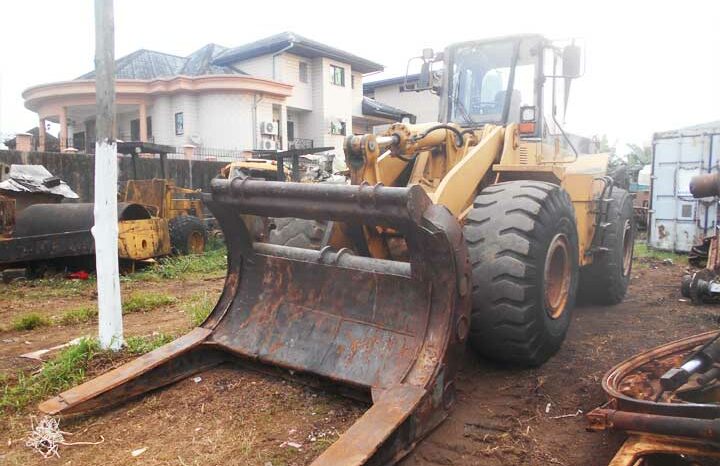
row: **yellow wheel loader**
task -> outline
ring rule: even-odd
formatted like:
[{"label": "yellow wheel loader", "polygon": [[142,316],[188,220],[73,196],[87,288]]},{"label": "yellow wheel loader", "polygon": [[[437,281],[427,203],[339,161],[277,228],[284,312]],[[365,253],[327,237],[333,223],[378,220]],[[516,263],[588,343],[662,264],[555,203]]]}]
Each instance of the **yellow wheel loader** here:
[{"label": "yellow wheel loader", "polygon": [[[241,177],[215,180],[204,202],[221,224],[228,246],[228,273],[223,293],[208,319],[191,333],[132,362],[42,403],[39,409],[52,414],[82,412],[112,405],[226,361],[233,361],[372,402],[367,412],[311,464],[315,466],[395,464],[450,413],[456,398],[454,379],[468,341],[483,356],[518,364],[540,365],[561,347],[578,290],[609,304],[620,301],[625,293],[630,275],[634,229],[631,198],[606,176],[607,156],[579,154],[559,122],[572,80],[580,75],[580,49],[572,43],[563,47],[535,34],[453,44],[440,55],[424,52],[419,88],[441,95],[439,122],[393,125],[382,135],[349,136],[344,154],[351,173],[351,185],[274,182]],[[254,242],[240,214],[330,221],[324,245],[318,250]],[[432,62],[443,61],[442,82],[433,77]]]}]

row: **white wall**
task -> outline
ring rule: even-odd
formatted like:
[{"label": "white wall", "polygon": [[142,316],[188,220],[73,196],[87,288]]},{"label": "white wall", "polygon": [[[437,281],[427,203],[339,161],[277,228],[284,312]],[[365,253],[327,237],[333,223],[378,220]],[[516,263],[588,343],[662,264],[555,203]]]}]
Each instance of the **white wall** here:
[{"label": "white wall", "polygon": [[[277,57],[276,62],[277,80],[293,85],[292,95],[288,98],[286,102],[288,106],[307,110],[312,110],[312,74],[313,60],[288,53],[285,53]],[[308,65],[308,83],[301,82],[299,78],[299,69],[301,61]]]},{"label": "white wall", "polygon": [[353,102],[352,103],[352,115],[358,116],[362,116],[363,85],[363,78],[361,73],[354,71],[352,74],[354,77]]},{"label": "white wall", "polygon": [[246,150],[251,149],[253,144],[252,117],[252,110],[253,96],[249,94],[232,93],[207,93],[197,97],[198,119],[199,123],[198,130],[203,146],[209,148]]},{"label": "white wall", "polygon": [[273,79],[273,67],[272,54],[263,55],[234,63],[231,65],[250,75],[269,79]]},{"label": "white wall", "polygon": [[399,92],[400,84],[396,84],[377,88],[374,91],[375,95],[374,99],[380,102],[400,109],[416,115],[418,123],[438,121],[438,117],[440,100],[439,96],[428,91],[414,92]]}]

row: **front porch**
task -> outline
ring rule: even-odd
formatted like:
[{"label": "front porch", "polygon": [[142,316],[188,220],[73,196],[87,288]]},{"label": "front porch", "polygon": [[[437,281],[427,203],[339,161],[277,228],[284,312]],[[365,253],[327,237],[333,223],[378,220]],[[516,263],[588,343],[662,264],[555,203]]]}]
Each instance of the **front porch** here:
[{"label": "front porch", "polygon": [[[40,115],[39,122],[39,135],[38,148],[41,152],[45,149],[46,131],[46,122],[53,122],[60,125],[60,129],[58,137],[61,151],[76,151],[86,153],[94,153],[96,139],[95,124],[95,117],[96,109],[94,104],[78,104],[58,107]],[[128,142],[154,142],[152,130],[152,117],[148,115],[151,109],[145,102],[133,103],[123,103],[119,102],[116,107],[115,136],[118,140]]]}]

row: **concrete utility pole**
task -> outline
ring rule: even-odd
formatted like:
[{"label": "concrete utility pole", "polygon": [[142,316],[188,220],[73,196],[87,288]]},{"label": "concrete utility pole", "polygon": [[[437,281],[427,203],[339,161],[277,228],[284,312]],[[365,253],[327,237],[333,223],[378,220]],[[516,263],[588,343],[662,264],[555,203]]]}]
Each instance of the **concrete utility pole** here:
[{"label": "concrete utility pole", "polygon": [[118,246],[117,187],[117,149],[114,132],[115,122],[115,85],[113,0],[95,0],[95,29],[96,41],[95,64],[96,96],[96,121],[94,222],[92,230],[95,241],[99,320],[99,341],[102,348],[119,350],[123,343],[123,327],[119,277]]}]

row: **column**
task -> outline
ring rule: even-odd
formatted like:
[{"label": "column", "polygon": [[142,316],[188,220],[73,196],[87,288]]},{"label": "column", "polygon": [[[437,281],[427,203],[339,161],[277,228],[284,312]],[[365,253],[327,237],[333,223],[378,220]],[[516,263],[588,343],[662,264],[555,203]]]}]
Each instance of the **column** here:
[{"label": "column", "polygon": [[46,131],[46,125],[45,118],[40,118],[38,126],[38,146],[37,150],[41,152],[45,151]]},{"label": "column", "polygon": [[67,126],[67,112],[66,107],[60,107],[59,118],[60,127],[59,138],[59,142],[60,152],[67,148],[68,129]]},{"label": "column", "polygon": [[139,104],[139,132],[140,132],[139,136],[141,142],[148,142],[147,125],[147,111],[146,104],[147,103],[143,102]]}]

